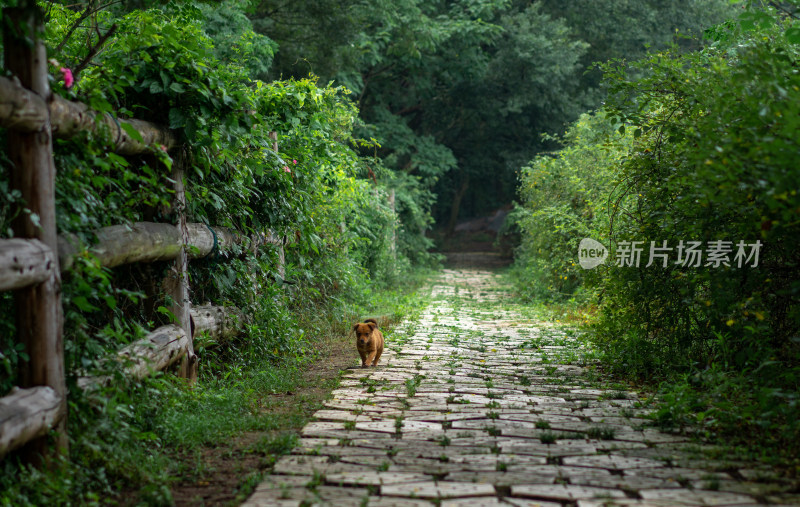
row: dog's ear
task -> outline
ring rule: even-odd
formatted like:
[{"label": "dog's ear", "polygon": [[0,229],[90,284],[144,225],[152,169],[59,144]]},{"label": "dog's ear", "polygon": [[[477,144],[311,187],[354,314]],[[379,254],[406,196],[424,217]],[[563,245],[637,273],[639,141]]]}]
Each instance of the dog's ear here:
[{"label": "dog's ear", "polygon": [[373,322],[369,322],[367,323],[371,330],[375,330],[377,328],[377,324]]},{"label": "dog's ear", "polygon": [[357,323],[353,325],[353,331],[357,331],[360,324],[358,323]]}]

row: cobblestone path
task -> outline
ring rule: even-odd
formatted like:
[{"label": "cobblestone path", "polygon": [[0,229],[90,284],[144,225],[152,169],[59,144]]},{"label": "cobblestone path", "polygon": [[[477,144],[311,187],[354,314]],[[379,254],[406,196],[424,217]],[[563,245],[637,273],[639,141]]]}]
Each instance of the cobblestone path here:
[{"label": "cobblestone path", "polygon": [[504,290],[493,273],[471,270],[448,271],[432,286],[432,302],[419,319],[395,329],[379,368],[351,370],[333,396],[303,430],[299,446],[278,461],[274,469],[244,505],[250,506],[317,505],[348,506],[560,506],[639,505],[643,506],[800,504],[800,499],[765,466],[706,457],[711,448],[691,443],[687,437],[660,432],[648,426],[647,410],[636,392],[609,388],[591,372],[579,367],[580,345],[552,327],[503,309]]}]

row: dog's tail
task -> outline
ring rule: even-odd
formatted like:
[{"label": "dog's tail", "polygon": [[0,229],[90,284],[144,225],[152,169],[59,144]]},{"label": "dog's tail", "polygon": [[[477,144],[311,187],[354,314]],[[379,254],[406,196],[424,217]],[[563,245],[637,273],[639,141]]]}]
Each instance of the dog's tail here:
[{"label": "dog's tail", "polygon": [[369,318],[364,320],[364,323],[374,323],[377,327],[378,325],[378,323],[376,319],[372,318]]}]

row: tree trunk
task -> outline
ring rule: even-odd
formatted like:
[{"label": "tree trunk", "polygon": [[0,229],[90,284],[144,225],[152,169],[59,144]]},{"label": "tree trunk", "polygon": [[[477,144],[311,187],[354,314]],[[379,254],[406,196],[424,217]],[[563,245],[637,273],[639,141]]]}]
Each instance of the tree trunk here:
[{"label": "tree trunk", "polygon": [[[30,360],[21,364],[20,378],[22,387],[50,386],[65,406],[66,394],[63,355],[63,326],[61,300],[61,283],[59,270],[53,269],[45,282],[16,291],[18,338]],[[11,173],[11,187],[20,190],[29,212],[20,213],[12,225],[16,237],[38,239],[53,252],[58,251],[55,214],[55,170],[52,153],[52,142],[49,121],[45,121],[40,130],[28,133],[8,132],[8,154],[13,166]],[[31,90],[46,101],[50,96],[45,48],[43,42],[43,14],[33,0],[21,0],[18,7],[3,9],[5,67],[17,76],[23,86]],[[47,454],[47,438],[40,437],[33,440],[21,450],[22,459],[37,466]],[[56,427],[56,452],[67,452],[66,417]]]},{"label": "tree trunk", "polygon": [[55,256],[53,252],[39,240],[13,239],[0,240],[0,291],[19,289],[47,281],[52,275],[51,271],[56,268]]},{"label": "tree trunk", "polygon": [[63,417],[66,406],[63,399],[52,388],[44,386],[25,389],[14,388],[10,394],[0,399],[0,457],[32,440],[42,437]]},{"label": "tree trunk", "polygon": [[[152,147],[162,145],[169,149],[175,146],[175,138],[168,129],[145,121],[133,119],[115,119],[108,115],[102,115],[98,121],[97,112],[91,110],[84,103],[72,102],[55,95],[45,98],[25,88],[28,86],[12,78],[0,77],[0,126],[23,133],[32,133],[42,131],[49,115],[52,135],[57,138],[69,138],[86,131],[98,134],[103,130],[108,130],[115,153],[133,155],[148,151]],[[130,125],[143,137],[142,143],[132,138],[120,125]]]},{"label": "tree trunk", "polygon": [[466,174],[462,180],[461,184],[455,195],[451,204],[450,216],[447,229],[447,234],[451,235],[454,231],[457,224],[461,201],[469,186],[469,174]]}]

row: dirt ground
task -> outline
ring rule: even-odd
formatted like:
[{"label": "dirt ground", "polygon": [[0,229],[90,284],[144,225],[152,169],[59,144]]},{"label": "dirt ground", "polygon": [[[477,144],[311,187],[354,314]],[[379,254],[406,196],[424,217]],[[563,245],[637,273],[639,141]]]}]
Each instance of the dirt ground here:
[{"label": "dirt ground", "polygon": [[512,248],[507,239],[503,237],[500,245],[496,244],[497,236],[493,233],[484,231],[476,232],[460,232],[439,239],[439,252],[445,256],[444,267],[455,269],[476,268],[498,269],[508,267],[513,261]]},{"label": "dirt ground", "polygon": [[[342,371],[355,366],[358,356],[352,339],[341,338],[325,343],[323,355],[308,367],[301,386],[291,392],[272,395],[263,400],[263,406],[272,412],[285,412],[288,420],[299,421],[295,426],[271,433],[248,432],[202,450],[200,458],[204,472],[200,479],[185,474],[180,482],[172,484],[171,492],[177,506],[219,505],[238,505],[249,491],[248,485],[255,486],[263,475],[269,471],[278,456],[263,452],[253,452],[253,446],[266,437],[274,437],[281,433],[299,433],[305,423],[336,387]],[[184,463],[188,470],[198,468],[197,455],[193,453],[174,457]]]},{"label": "dirt ground", "polygon": [[446,257],[445,266],[452,269],[473,268],[496,269],[503,268],[509,266],[512,261],[508,258],[497,252],[490,252],[480,251],[478,252],[442,252]]}]

